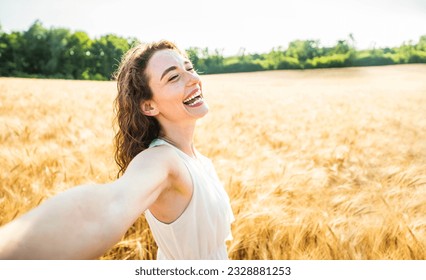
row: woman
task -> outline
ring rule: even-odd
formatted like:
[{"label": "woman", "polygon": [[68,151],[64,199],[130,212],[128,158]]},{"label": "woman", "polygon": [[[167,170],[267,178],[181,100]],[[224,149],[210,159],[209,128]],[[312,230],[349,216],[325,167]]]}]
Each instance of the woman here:
[{"label": "woman", "polygon": [[230,236],[230,224],[233,218],[228,196],[219,182],[211,162],[194,149],[193,138],[196,121],[208,112],[208,107],[203,97],[201,81],[185,53],[181,51],[172,42],[162,41],[132,48],[123,59],[117,75],[118,96],[115,100],[119,130],[116,136],[116,160],[120,168],[119,177],[116,181],[107,184],[78,186],[55,196],[26,214],[0,228],[0,259],[91,259],[99,257],[119,240],[139,216],[144,212],[158,246],[157,259],[227,259],[225,242]]}]

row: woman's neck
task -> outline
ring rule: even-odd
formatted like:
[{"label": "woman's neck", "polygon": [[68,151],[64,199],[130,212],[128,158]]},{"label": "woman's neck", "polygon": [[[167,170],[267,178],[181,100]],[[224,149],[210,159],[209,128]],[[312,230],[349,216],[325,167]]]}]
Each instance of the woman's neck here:
[{"label": "woman's neck", "polygon": [[184,127],[172,126],[166,127],[162,127],[159,138],[163,139],[179,149],[191,157],[196,158],[196,156],[193,144],[193,140],[195,125],[191,125]]}]

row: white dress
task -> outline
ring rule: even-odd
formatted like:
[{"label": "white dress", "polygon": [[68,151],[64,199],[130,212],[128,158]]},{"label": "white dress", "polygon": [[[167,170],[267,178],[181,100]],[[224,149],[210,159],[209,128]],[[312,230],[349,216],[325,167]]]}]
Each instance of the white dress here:
[{"label": "white dress", "polygon": [[164,223],[156,219],[149,210],[145,210],[145,216],[152,232],[154,238],[158,246],[157,259],[179,259],[183,260],[196,259],[228,259],[228,256],[225,241],[232,239],[230,225],[234,219],[228,196],[219,180],[213,165],[211,161],[196,151],[196,160],[169,143],[161,139],[154,139],[150,145],[150,147],[165,145],[172,147],[177,153],[187,167],[193,182],[193,193],[190,201],[187,207],[178,219],[169,224]]}]

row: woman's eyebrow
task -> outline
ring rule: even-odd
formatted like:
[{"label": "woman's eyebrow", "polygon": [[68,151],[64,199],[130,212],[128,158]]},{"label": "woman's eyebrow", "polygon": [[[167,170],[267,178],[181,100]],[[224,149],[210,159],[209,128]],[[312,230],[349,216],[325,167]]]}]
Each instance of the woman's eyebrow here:
[{"label": "woman's eyebrow", "polygon": [[177,69],[177,68],[176,66],[172,66],[168,68],[162,73],[160,80],[161,81],[166,74],[171,71]]}]

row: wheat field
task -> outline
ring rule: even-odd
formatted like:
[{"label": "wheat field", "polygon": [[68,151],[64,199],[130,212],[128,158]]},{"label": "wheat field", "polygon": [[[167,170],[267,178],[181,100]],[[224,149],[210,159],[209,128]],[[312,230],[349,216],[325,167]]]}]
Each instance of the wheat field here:
[{"label": "wheat field", "polygon": [[[279,71],[202,76],[205,96],[210,106],[210,113],[198,123],[195,140],[198,150],[212,159],[230,197],[236,220],[232,226],[233,240],[227,243],[230,259],[426,259],[426,65],[399,65],[394,66],[294,71]],[[77,81],[0,78],[0,226],[34,207],[50,196],[79,184],[109,182],[116,177],[117,168],[113,159],[113,101],[116,93],[115,82]],[[156,246],[142,215],[129,230],[120,242],[103,255],[101,259],[155,259]]]}]

